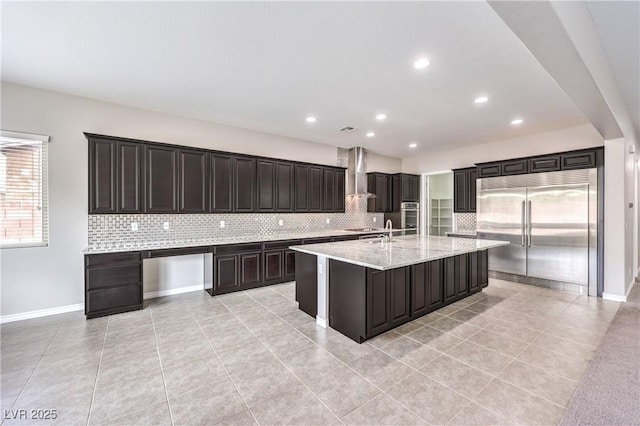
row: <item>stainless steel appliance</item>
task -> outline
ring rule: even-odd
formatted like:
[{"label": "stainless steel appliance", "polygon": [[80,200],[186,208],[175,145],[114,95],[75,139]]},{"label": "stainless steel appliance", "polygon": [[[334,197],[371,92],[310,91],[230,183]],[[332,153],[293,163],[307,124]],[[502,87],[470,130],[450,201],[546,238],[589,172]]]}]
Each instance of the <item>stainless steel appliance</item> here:
[{"label": "stainless steel appliance", "polygon": [[596,169],[578,170],[477,179],[477,236],[481,238],[509,241],[510,245],[492,249],[489,254],[489,269],[500,273],[511,274],[539,281],[546,280],[580,286],[578,292],[596,295],[597,266],[597,198]]},{"label": "stainless steel appliance", "polygon": [[401,224],[401,228],[405,230],[405,234],[410,235],[417,234],[419,230],[419,203],[411,202],[405,202],[401,204],[401,218],[400,216]]}]

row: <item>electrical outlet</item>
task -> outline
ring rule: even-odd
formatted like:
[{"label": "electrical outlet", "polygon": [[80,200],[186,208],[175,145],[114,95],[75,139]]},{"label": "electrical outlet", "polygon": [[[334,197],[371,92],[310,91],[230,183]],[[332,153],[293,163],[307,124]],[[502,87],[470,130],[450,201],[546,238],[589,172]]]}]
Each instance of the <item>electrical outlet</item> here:
[{"label": "electrical outlet", "polygon": [[169,230],[170,226],[169,222],[164,222],[163,227],[164,230]]},{"label": "electrical outlet", "polygon": [[280,219],[278,221],[279,226],[283,226],[283,221],[284,220]]},{"label": "electrical outlet", "polygon": [[132,222],[131,225],[131,230],[134,231],[138,231],[139,227],[138,229],[138,223],[136,222]]},{"label": "electrical outlet", "polygon": [[225,228],[225,221],[223,220],[221,221],[220,222],[220,228]]},{"label": "electrical outlet", "polygon": [[326,218],[326,224],[329,224],[330,222],[330,218]]},{"label": "electrical outlet", "polygon": [[374,223],[377,222],[377,218],[375,217],[373,217],[373,221]]}]

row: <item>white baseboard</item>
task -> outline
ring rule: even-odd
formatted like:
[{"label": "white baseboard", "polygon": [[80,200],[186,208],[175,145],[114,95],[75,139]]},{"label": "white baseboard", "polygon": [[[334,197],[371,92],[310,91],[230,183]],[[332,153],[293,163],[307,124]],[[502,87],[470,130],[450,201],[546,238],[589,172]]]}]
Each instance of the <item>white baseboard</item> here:
[{"label": "white baseboard", "polygon": [[0,316],[0,324],[8,323],[18,321],[54,315],[71,312],[84,310],[84,302],[79,304],[69,305],[26,312],[15,314],[6,315]]},{"label": "white baseboard", "polygon": [[204,286],[202,284],[198,285],[171,289],[163,290],[151,292],[147,292],[143,294],[143,299],[149,299],[167,296],[185,293],[197,291],[204,290]]},{"label": "white baseboard", "polygon": [[627,296],[623,296],[614,294],[610,294],[602,292],[602,299],[617,302],[626,302],[627,300]]}]

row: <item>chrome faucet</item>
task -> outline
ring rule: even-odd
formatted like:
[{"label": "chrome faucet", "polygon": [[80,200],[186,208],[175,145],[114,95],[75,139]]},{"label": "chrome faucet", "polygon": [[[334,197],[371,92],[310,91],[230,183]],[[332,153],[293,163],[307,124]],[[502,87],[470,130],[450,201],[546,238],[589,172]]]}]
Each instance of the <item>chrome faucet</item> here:
[{"label": "chrome faucet", "polygon": [[385,233],[388,229],[388,234],[386,237],[387,241],[390,242],[391,242],[392,238],[392,222],[389,218],[385,223],[385,227],[384,229]]}]

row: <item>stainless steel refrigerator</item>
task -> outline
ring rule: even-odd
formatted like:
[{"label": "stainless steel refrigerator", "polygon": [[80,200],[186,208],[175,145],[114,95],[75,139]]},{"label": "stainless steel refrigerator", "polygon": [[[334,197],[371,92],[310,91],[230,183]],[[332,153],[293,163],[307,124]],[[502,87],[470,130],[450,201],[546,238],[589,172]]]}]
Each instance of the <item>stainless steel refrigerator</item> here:
[{"label": "stainless steel refrigerator", "polygon": [[567,284],[585,294],[596,295],[597,198],[596,169],[577,170],[477,179],[477,237],[509,241],[509,245],[491,250],[489,256],[489,269],[504,274],[528,278],[542,284],[546,281],[562,284]]}]

